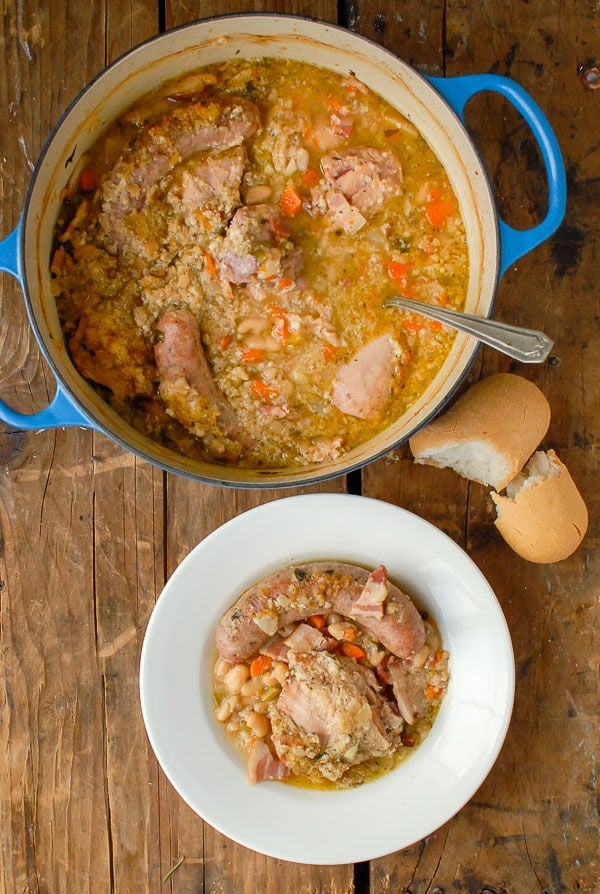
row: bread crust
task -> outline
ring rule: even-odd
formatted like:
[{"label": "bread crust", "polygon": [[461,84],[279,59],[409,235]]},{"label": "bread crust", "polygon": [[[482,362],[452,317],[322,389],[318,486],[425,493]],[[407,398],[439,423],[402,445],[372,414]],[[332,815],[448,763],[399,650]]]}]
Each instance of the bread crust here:
[{"label": "bread crust", "polygon": [[[450,409],[417,432],[408,442],[416,463],[452,468],[464,477],[501,490],[519,473],[548,431],[551,416],[550,407],[545,396],[536,385],[524,377],[510,373],[498,373],[479,381],[460,397]],[[459,455],[471,448],[472,455],[463,459]]]},{"label": "bread crust", "polygon": [[588,511],[585,503],[567,468],[552,449],[541,455],[547,459],[552,472],[548,474],[532,474],[526,467],[523,477],[523,484],[512,497],[491,492],[498,514],[494,523],[504,539],[518,555],[529,561],[544,564],[558,562],[570,556],[580,545],[588,528]]}]

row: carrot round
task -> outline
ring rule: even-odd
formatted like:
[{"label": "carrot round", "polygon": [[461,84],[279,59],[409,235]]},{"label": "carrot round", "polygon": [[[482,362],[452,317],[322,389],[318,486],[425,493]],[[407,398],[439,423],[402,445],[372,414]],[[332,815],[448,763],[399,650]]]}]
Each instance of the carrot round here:
[{"label": "carrot round", "polygon": [[452,200],[444,199],[432,202],[426,207],[425,214],[432,227],[439,228],[445,223],[447,219],[455,210],[455,204]]},{"label": "carrot round", "polygon": [[307,620],[310,625],[320,630],[324,628],[326,624],[326,619],[324,615],[320,614],[315,614],[310,616]]},{"label": "carrot round", "polygon": [[276,399],[278,395],[278,391],[277,390],[260,379],[254,379],[251,383],[250,387],[252,392],[255,396],[268,401],[272,401]]},{"label": "carrot round", "polygon": [[340,646],[341,652],[348,657],[358,660],[366,657],[366,653],[364,649],[355,643],[343,641]]},{"label": "carrot round", "polygon": [[300,197],[293,186],[289,183],[282,191],[280,196],[279,203],[282,212],[285,216],[292,217],[296,215],[300,210],[302,206],[302,202]]},{"label": "carrot round", "polygon": [[259,654],[250,662],[250,674],[252,678],[259,676],[266,671],[272,666],[272,659],[268,656],[263,654]]}]

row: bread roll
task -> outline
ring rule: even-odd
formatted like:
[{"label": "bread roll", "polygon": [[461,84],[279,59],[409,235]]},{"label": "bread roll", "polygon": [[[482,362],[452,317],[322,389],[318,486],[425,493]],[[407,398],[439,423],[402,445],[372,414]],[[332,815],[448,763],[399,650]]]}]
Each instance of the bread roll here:
[{"label": "bread roll", "polygon": [[504,497],[493,491],[491,495],[497,509],[496,526],[505,540],[517,554],[532,562],[541,563],[554,563],[566,558],[578,548],[586,532],[588,524],[588,512],[584,501],[565,465],[560,460],[552,449],[545,453],[541,451],[534,454],[523,471],[508,486]]},{"label": "bread roll", "polygon": [[488,377],[473,385],[449,410],[416,433],[408,442],[416,463],[430,465],[442,468],[449,467],[464,477],[501,490],[518,474],[544,437],[550,424],[550,408],[547,400],[538,387],[528,380],[515,374],[499,373]]}]

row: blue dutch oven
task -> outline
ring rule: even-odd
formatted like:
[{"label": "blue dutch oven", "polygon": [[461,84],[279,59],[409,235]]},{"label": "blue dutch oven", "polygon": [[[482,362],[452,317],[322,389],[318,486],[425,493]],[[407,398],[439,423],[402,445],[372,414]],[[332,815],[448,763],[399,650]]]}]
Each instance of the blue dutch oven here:
[{"label": "blue dutch oven", "polygon": [[[19,413],[0,401],[0,420],[22,431],[74,426],[98,429],[128,450],[166,470],[212,484],[259,488],[303,485],[346,473],[376,459],[404,441],[443,408],[468,371],[479,345],[469,336],[458,334],[448,358],[430,387],[407,413],[378,436],[336,460],[319,465],[271,471],[232,468],[187,458],[144,437],[116,414],[74,368],[66,349],[51,288],[49,267],[55,223],[61,202],[61,193],[81,155],[89,149],[103,130],[133,102],[164,81],[202,66],[238,57],[272,56],[305,60],[345,74],[350,72],[394,106],[415,125],[443,163],[458,198],[467,233],[470,273],[465,312],[491,317],[499,279],[509,266],[555,233],[565,214],[566,188],[564,167],[557,140],[544,114],[527,92],[511,79],[494,75],[473,75],[451,78],[427,78],[380,46],[341,27],[300,18],[275,15],[234,15],[200,21],[161,35],[131,50],[88,84],[61,117],[46,142],[32,176],[19,225],[0,245],[0,268],[16,276],[22,288],[29,319],[41,350],[56,378],[56,395],[45,409],[30,415]],[[548,209],[544,219],[530,229],[518,231],[499,218],[484,167],[464,124],[464,106],[475,94],[492,91],[505,97],[526,120],[539,146],[548,178]]]}]

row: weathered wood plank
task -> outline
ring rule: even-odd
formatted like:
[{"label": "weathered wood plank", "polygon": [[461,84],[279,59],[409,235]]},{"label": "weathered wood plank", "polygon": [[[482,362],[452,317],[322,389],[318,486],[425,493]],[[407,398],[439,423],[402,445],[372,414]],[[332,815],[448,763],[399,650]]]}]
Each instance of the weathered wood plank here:
[{"label": "weathered wood plank", "polygon": [[[598,473],[599,343],[596,292],[599,221],[597,107],[599,93],[585,88],[580,69],[594,66],[599,11],[581,0],[564,7],[551,0],[529,5],[525,0],[388,4],[369,1],[347,4],[346,24],[385,45],[428,74],[494,71],[516,77],[549,115],[565,154],[570,190],[566,222],[556,237],[509,269],[498,290],[497,316],[548,329],[557,343],[551,365],[525,371],[548,395],[554,416],[546,442],[566,461],[591,508],[590,532],[581,550],[565,563],[539,568],[518,560],[496,535],[488,492],[449,473],[414,466],[406,446],[364,471],[364,492],[407,507],[430,519],[468,550],[496,590],[513,634],[518,676],[515,715],[501,757],[481,789],[455,819],[425,841],[371,865],[371,891],[435,890],[596,891],[599,876],[594,754],[598,753]],[[137,692],[139,652],[147,618],[164,581],[195,543],[238,512],[295,491],[236,491],[204,486],[160,473],[98,434],[73,430],[43,433],[0,432],[0,713],[1,891],[129,891],[293,892],[340,894],[354,890],[353,867],[308,867],[282,863],[249,852],[203,824],[170,788],[145,739]],[[16,225],[33,163],[54,121],[85,83],[108,62],[159,29],[159,4],[146,0],[76,4],[7,2],[0,30],[5,77],[0,78],[0,101],[7,111],[0,141],[0,237]],[[468,120],[485,157],[502,212],[514,224],[527,225],[545,210],[544,177],[528,129],[502,101],[483,96],[472,103]],[[3,398],[25,413],[44,406],[55,385],[31,334],[18,287],[5,275],[0,280],[0,375]],[[269,0],[263,3],[174,0],[164,6],[167,28],[219,12],[278,11],[336,21],[338,8],[334,0]],[[470,379],[512,365],[486,350],[471,371]],[[164,889],[160,879],[182,856],[186,858]],[[342,490],[346,482],[340,478],[317,489]]]},{"label": "weathered wood plank", "polygon": [[[2,858],[1,891],[126,891],[144,888],[157,830],[146,827],[149,797],[147,751],[136,689],[140,640],[153,602],[164,581],[162,475],[101,437],[78,429],[54,433],[3,433],[1,494],[2,644]],[[85,83],[110,60],[111,27],[103,4],[73,8],[6,4],[2,36],[7,78],[2,87],[10,124],[2,135],[3,184],[2,235],[16,223],[33,162],[53,122]],[[43,406],[55,387],[32,338],[17,287],[6,277],[2,280],[3,396],[16,408],[28,413]],[[119,8],[119,26],[138,40],[145,36],[141,3],[130,9]],[[115,54],[129,45],[114,39]],[[157,26],[157,10],[146,5]]]},{"label": "weathered wood plank", "polygon": [[[443,829],[399,855],[372,863],[372,889],[409,890],[414,894],[434,889],[539,891],[596,890],[599,875],[597,825],[593,800],[594,756],[598,746],[597,658],[600,645],[597,632],[599,571],[597,562],[598,500],[593,482],[598,470],[597,437],[592,420],[600,405],[596,374],[600,346],[593,294],[598,225],[596,138],[588,127],[596,97],[582,86],[577,69],[593,57],[586,37],[598,26],[598,13],[582,2],[569,6],[569,15],[555,3],[530,4],[515,1],[511,3],[444,3],[443,62],[435,44],[442,34],[436,27],[431,48],[412,50],[401,40],[384,39],[404,58],[414,57],[423,72],[437,65],[448,75],[492,71],[515,77],[546,112],[562,146],[569,178],[569,202],[565,224],[552,240],[515,264],[500,283],[496,314],[501,318],[548,330],[555,340],[555,357],[545,367],[523,369],[488,351],[483,352],[468,381],[494,371],[512,369],[536,381],[549,398],[553,420],[543,447],[554,447],[570,468],[591,509],[590,533],[576,556],[555,566],[536,566],[522,561],[504,544],[493,527],[494,511],[485,488],[469,484],[450,472],[414,466],[407,446],[364,472],[365,492],[399,503],[429,518],[467,549],[493,585],[511,628],[517,667],[517,696],[511,729],[498,762],[471,802]],[[467,119],[488,166],[501,213],[515,226],[532,226],[545,211],[545,178],[527,127],[504,102],[484,96],[472,104]],[[422,13],[411,5],[402,11],[404,35],[417,33]],[[357,6],[360,23],[373,22],[381,5],[367,3]]]},{"label": "weathered wood plank", "polygon": [[[163,789],[164,798],[161,802],[161,826],[168,821],[170,825],[169,843],[171,866],[184,854],[185,859],[170,879],[174,892],[218,891],[222,894],[238,894],[242,891],[259,890],[274,894],[286,889],[295,892],[341,894],[352,889],[353,867],[301,867],[264,857],[236,844],[201,822],[182,802],[167,784]],[[169,476],[167,484],[167,567],[169,575],[195,544],[219,525],[238,514],[263,502],[300,492],[296,490],[276,490],[264,492],[203,487],[180,478]],[[338,7],[333,2],[251,3],[223,2],[219,0],[205,0],[195,3],[167,3],[166,22],[169,28],[195,19],[226,13],[257,11],[299,14],[335,21]],[[345,482],[341,479],[315,488],[305,488],[304,492],[311,490],[341,490]]]}]

